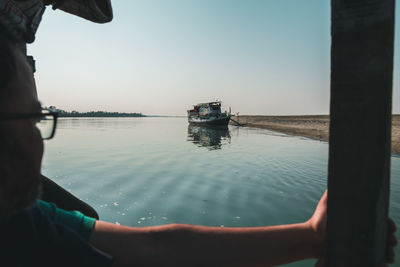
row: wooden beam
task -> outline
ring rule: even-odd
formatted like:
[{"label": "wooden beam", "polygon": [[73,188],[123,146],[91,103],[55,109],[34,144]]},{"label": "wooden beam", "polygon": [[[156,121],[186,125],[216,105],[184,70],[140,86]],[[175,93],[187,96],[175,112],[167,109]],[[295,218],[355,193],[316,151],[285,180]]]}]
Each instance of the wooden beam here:
[{"label": "wooden beam", "polygon": [[394,31],[394,0],[332,0],[331,94],[331,108],[330,137],[328,177],[328,212],[326,266],[333,267],[377,266],[383,263],[385,258],[386,224],[388,212],[390,169],[390,150],[392,87]]}]

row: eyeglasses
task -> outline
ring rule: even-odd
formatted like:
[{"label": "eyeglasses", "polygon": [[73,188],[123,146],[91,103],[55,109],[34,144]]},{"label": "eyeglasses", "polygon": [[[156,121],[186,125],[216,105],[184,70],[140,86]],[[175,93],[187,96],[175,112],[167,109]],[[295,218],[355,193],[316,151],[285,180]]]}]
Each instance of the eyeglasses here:
[{"label": "eyeglasses", "polygon": [[37,127],[39,130],[41,134],[42,139],[44,140],[48,140],[54,137],[57,123],[58,113],[48,109],[42,109],[40,113],[20,114],[0,114],[0,120],[9,120],[30,119],[34,119]]}]

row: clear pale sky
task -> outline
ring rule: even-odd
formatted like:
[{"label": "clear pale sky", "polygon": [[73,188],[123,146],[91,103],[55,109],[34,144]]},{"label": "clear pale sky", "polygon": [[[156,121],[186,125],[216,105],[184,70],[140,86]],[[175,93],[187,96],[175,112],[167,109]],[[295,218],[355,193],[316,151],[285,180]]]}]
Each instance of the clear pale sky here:
[{"label": "clear pale sky", "polygon": [[[53,105],[61,109],[83,111],[100,110],[124,112],[141,112],[148,115],[186,115],[186,111],[195,103],[217,100],[223,100],[223,110],[232,107],[232,112],[243,114],[275,115],[298,114],[329,114],[330,36],[330,1],[312,0],[159,0],[113,0],[114,20],[108,24],[96,24],[51,8],[47,8],[34,44],[28,46],[28,52],[35,57],[37,65],[36,80],[40,99],[45,106]],[[396,34],[395,78],[393,112],[400,113],[399,63],[399,42]]]}]

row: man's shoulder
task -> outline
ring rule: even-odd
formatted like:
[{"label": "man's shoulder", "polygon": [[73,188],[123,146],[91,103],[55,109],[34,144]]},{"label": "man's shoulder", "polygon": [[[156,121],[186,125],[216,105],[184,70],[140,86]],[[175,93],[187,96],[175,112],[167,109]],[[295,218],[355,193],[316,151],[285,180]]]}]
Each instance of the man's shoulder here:
[{"label": "man's shoulder", "polygon": [[95,225],[96,219],[86,216],[78,211],[68,211],[58,208],[55,204],[46,202],[38,199],[37,205],[40,211],[55,224],[60,224],[69,228],[74,232],[78,234],[79,236],[85,240],[89,240],[92,233]]},{"label": "man's shoulder", "polygon": [[3,266],[100,266],[110,266],[112,260],[110,256],[96,249],[72,230],[60,224],[53,223],[48,217],[41,212],[36,204],[24,209],[7,219],[0,222],[0,230],[2,238],[0,256],[0,265]]}]

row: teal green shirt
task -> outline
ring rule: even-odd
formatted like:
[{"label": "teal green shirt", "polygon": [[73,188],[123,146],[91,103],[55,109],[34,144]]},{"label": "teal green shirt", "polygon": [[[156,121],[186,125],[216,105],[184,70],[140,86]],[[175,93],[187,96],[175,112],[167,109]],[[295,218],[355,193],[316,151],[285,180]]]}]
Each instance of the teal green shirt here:
[{"label": "teal green shirt", "polygon": [[77,211],[68,211],[58,208],[55,204],[46,202],[41,200],[37,200],[37,205],[41,212],[51,220],[54,223],[63,225],[69,228],[75,232],[85,240],[89,240],[92,233],[95,225],[96,219],[88,217]]}]

